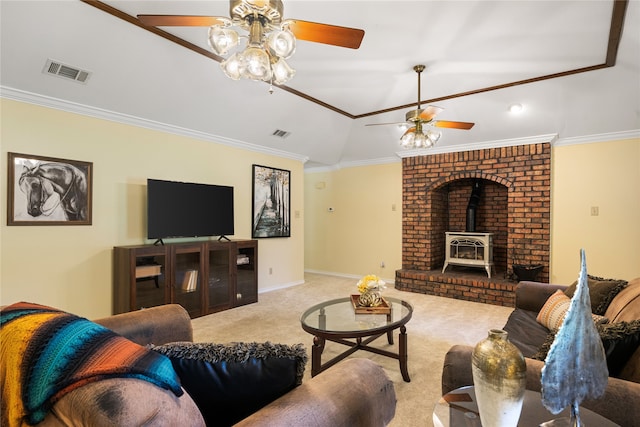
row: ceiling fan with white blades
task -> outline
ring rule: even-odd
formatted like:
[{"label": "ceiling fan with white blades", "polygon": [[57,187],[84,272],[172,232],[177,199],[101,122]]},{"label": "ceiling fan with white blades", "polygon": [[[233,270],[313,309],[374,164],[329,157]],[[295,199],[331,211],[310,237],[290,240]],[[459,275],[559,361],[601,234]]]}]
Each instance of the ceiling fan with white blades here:
[{"label": "ceiling fan with white blades", "polygon": [[417,108],[406,113],[406,122],[393,123],[368,124],[365,126],[392,125],[404,125],[409,127],[400,139],[401,146],[408,149],[419,148],[430,148],[440,139],[441,135],[440,131],[433,129],[425,129],[425,127],[448,128],[467,130],[471,129],[475,123],[439,120],[434,120],[435,116],[442,112],[443,108],[430,105],[423,109],[421,107],[421,73],[425,70],[425,65],[417,65],[412,68],[418,74],[418,95]]},{"label": "ceiling fan with white blades", "polygon": [[[358,49],[364,36],[364,30],[293,19],[283,20],[283,2],[279,0],[230,0],[230,17],[182,15],[136,15],[140,22],[146,26],[156,27],[169,26],[210,26],[208,37],[209,47],[218,55],[224,57],[239,45],[240,40],[246,39],[246,47],[242,50],[237,50],[227,58],[222,60],[220,65],[227,76],[235,80],[243,78],[279,84],[283,84],[293,77],[296,72],[284,61],[293,55],[296,47],[296,39],[354,49]],[[240,36],[234,27],[244,30],[249,34]]]}]

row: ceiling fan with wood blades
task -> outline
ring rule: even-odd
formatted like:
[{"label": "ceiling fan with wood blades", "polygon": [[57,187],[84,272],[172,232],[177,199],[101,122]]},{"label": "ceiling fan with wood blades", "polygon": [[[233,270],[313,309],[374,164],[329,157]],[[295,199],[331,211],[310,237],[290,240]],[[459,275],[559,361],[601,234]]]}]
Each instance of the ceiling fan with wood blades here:
[{"label": "ceiling fan with wood blades", "polygon": [[386,123],[368,124],[364,126],[397,125],[404,125],[409,127],[400,139],[402,148],[428,148],[434,145],[441,137],[441,132],[430,129],[424,129],[424,125],[439,128],[449,128],[467,130],[471,129],[475,123],[440,120],[434,120],[436,116],[443,111],[443,108],[431,105],[421,109],[421,73],[425,70],[425,65],[417,65],[412,68],[418,74],[418,93],[417,108],[406,113],[406,122]]},{"label": "ceiling fan with wood blades", "polygon": [[221,66],[226,75],[235,80],[246,78],[282,84],[289,80],[296,72],[284,61],[294,54],[296,39],[354,49],[358,49],[364,36],[364,30],[293,19],[283,19],[283,2],[279,0],[230,0],[230,17],[182,15],[137,15],[138,20],[144,25],[152,27],[173,26],[209,26],[209,45],[215,53],[223,57],[238,45],[238,41],[243,38],[232,27],[239,27],[248,32],[247,43],[245,51],[235,53],[221,62]]}]

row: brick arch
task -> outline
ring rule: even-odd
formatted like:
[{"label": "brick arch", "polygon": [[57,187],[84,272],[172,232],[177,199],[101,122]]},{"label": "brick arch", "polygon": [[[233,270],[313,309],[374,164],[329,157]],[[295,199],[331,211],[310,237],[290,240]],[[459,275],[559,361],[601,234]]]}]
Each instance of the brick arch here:
[{"label": "brick arch", "polygon": [[435,191],[452,182],[463,179],[482,179],[494,182],[504,186],[510,191],[514,188],[514,183],[510,180],[504,177],[480,171],[471,172],[465,171],[458,172],[434,181],[424,190],[428,192]]}]

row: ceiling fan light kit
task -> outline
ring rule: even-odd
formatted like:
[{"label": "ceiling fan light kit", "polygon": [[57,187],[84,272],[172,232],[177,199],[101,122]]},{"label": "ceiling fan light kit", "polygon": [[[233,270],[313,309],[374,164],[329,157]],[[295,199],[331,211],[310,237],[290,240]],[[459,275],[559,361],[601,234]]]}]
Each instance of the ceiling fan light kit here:
[{"label": "ceiling fan light kit", "polygon": [[[274,82],[282,85],[295,75],[295,71],[286,63],[285,59],[291,57],[295,51],[296,45],[295,36],[288,29],[286,23],[279,25],[281,20],[282,3],[278,2],[246,3],[242,1],[231,1],[231,9],[232,21],[222,18],[218,18],[222,23],[211,26],[209,30],[209,45],[216,54],[224,56],[239,45],[240,39],[247,39],[246,47],[242,50],[234,53],[220,64],[224,73],[233,80],[238,80],[242,78],[260,81]],[[250,32],[248,37],[239,35],[231,26],[238,26]]]},{"label": "ceiling fan light kit", "polygon": [[[247,40],[243,50],[237,50],[221,61],[220,65],[224,73],[234,81],[242,78],[279,84],[284,84],[295,75],[295,71],[285,60],[292,56],[296,48],[296,38],[308,41],[356,49],[360,46],[364,34],[363,30],[298,20],[283,20],[283,4],[281,0],[230,0],[230,18],[181,15],[138,15],[138,19],[147,26],[209,26],[208,39],[209,46],[217,55],[224,57],[237,48],[241,40]],[[241,35],[233,26],[248,32],[248,36]]]},{"label": "ceiling fan light kit", "polygon": [[412,127],[406,131],[400,139],[400,143],[403,148],[429,148],[436,144],[443,134],[440,131],[430,130],[423,131],[421,124],[418,124],[414,127]]},{"label": "ceiling fan light kit", "polygon": [[[418,74],[418,95],[417,108],[406,113],[405,118],[406,122],[399,124],[408,128],[400,139],[400,144],[402,148],[409,149],[415,149],[430,148],[438,142],[442,136],[442,132],[428,127],[454,128],[455,129],[470,130],[475,123],[437,120],[434,120],[435,116],[442,112],[443,108],[430,105],[423,109],[421,107],[421,73],[425,70],[425,65],[417,65],[412,68]],[[395,124],[397,123],[384,123],[382,124],[369,124],[365,126]]]}]

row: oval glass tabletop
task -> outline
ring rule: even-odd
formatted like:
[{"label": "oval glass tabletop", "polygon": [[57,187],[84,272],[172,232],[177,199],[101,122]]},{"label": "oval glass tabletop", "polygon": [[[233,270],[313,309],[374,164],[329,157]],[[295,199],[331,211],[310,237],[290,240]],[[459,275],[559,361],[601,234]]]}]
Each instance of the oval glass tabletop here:
[{"label": "oval glass tabletop", "polygon": [[378,329],[384,331],[406,324],[411,317],[414,308],[407,302],[399,299],[388,297],[383,297],[391,307],[391,314],[356,314],[350,298],[346,297],[327,301],[313,306],[304,312],[301,317],[301,323],[304,329],[310,332],[315,331],[329,333],[347,334],[351,333],[358,334],[364,332],[373,333]]}]

